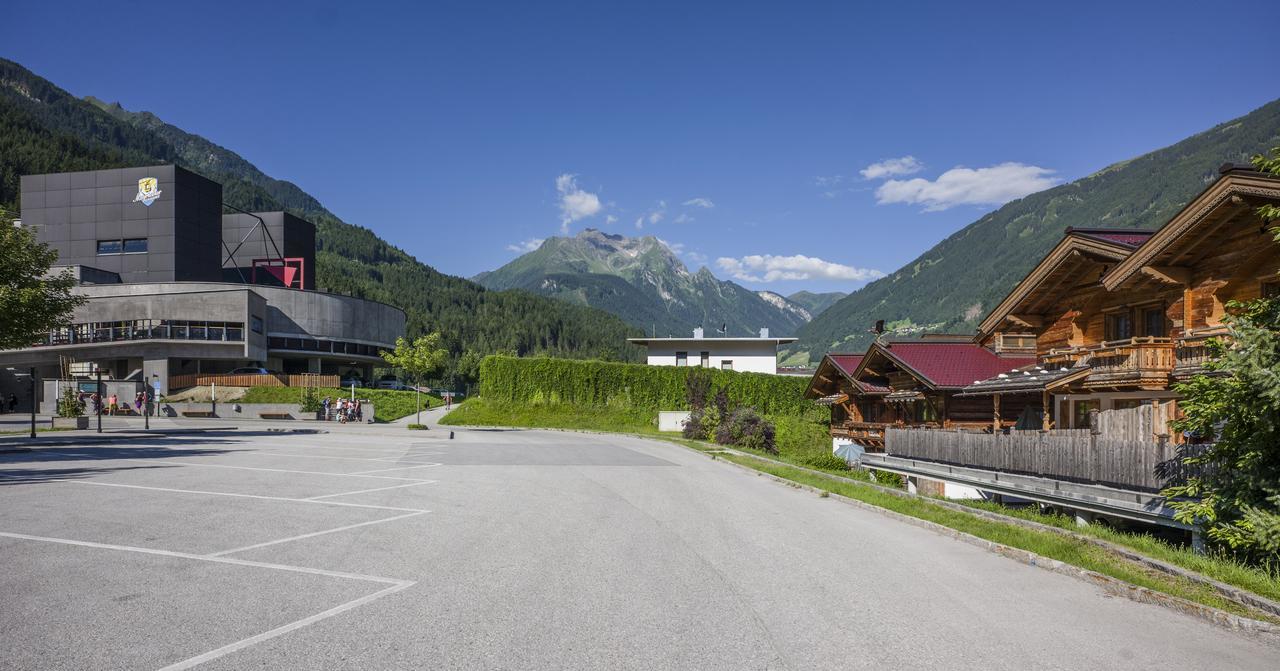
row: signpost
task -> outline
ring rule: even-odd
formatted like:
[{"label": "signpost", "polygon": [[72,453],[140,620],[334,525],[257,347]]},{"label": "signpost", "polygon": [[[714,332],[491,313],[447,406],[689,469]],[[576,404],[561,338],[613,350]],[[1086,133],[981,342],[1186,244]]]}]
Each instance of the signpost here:
[{"label": "signpost", "polygon": [[35,368],[31,367],[29,370],[31,390],[31,416],[30,437],[34,439],[36,435],[37,393]]},{"label": "signpost", "polygon": [[97,433],[102,434],[102,419],[103,397],[102,374],[101,369],[95,365],[96,371],[96,392],[95,407],[97,418]]}]

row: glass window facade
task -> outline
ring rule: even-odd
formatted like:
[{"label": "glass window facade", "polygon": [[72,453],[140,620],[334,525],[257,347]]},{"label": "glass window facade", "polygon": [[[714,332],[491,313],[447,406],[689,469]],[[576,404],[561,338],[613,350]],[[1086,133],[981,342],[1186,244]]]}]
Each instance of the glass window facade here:
[{"label": "glass window facade", "polygon": [[180,320],[143,320],[77,323],[51,332],[37,346],[51,346],[158,339],[173,340],[192,340],[244,342],[244,326],[242,322],[215,322]]}]

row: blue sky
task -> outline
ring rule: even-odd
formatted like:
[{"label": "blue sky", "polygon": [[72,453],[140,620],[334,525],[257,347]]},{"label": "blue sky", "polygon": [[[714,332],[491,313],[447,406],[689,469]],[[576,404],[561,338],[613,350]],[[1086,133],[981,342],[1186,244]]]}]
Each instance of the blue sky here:
[{"label": "blue sky", "polygon": [[1280,3],[1233,2],[1228,18],[1201,2],[953,3],[509,3],[148,3],[101,8],[101,3],[17,3],[4,11],[0,52],[77,95],[92,95],[146,111],[238,152],[274,177],[294,181],[345,220],[368,227],[441,271],[466,276],[507,263],[527,241],[591,227],[628,235],[653,234],[672,244],[693,268],[706,263],[717,275],[775,291],[855,289],[879,272],[891,272],[1000,202],[1165,145],[1249,111],[1280,95],[1271,30],[1280,18]]}]

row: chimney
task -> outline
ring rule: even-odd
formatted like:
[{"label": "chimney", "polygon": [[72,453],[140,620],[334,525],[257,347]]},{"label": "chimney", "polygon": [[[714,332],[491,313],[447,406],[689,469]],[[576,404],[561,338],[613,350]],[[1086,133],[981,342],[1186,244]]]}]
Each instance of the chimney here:
[{"label": "chimney", "polygon": [[762,339],[769,339],[769,329],[766,327],[762,327],[759,332],[759,337]]},{"label": "chimney", "polygon": [[694,339],[702,339],[704,336],[704,331],[702,327],[696,327],[693,331],[693,335]]}]

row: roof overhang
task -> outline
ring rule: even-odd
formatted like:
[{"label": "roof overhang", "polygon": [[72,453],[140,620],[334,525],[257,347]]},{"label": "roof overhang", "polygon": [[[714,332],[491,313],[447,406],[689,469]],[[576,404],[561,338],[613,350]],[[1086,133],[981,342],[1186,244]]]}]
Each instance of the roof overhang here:
[{"label": "roof overhang", "polygon": [[931,380],[893,354],[890,348],[884,346],[879,342],[874,342],[868,349],[856,370],[852,374],[852,378],[856,381],[860,379],[866,371],[868,364],[873,361],[877,356],[885,359],[901,370],[905,371],[920,383],[930,389],[936,389],[937,385]]},{"label": "roof overhang", "polygon": [[1015,287],[988,315],[979,325],[980,338],[988,336],[996,331],[1004,321],[1016,312],[1018,308],[1026,299],[1043,286],[1046,280],[1061,266],[1085,255],[1108,261],[1119,261],[1134,252],[1133,247],[1087,235],[1069,232],[1059,242]]},{"label": "roof overhang", "polygon": [[1222,208],[1240,208],[1251,209],[1257,206],[1244,199],[1280,201],[1280,179],[1252,171],[1240,171],[1225,174],[1189,203],[1143,244],[1103,276],[1102,285],[1109,291],[1113,291],[1147,267],[1157,265],[1158,258],[1184,236],[1193,233],[1210,219],[1211,215]]},{"label": "roof overhang", "polygon": [[730,337],[722,338],[690,338],[628,338],[627,341],[634,344],[643,345],[658,343],[670,344],[683,343],[710,344],[740,344],[744,343],[757,344],[771,344],[778,345],[796,342],[799,338],[791,337],[768,338],[748,337],[734,338]]}]

